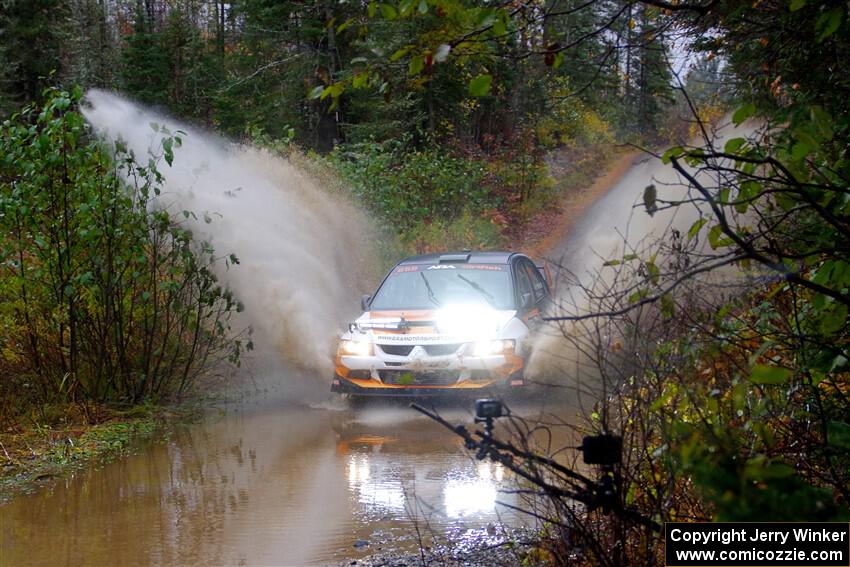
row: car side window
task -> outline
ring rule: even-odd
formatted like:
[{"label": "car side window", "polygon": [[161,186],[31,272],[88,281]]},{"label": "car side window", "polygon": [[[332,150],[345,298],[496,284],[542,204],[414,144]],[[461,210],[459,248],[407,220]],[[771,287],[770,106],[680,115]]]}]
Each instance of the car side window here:
[{"label": "car side window", "polygon": [[523,266],[528,274],[533,290],[535,302],[539,302],[546,297],[546,285],[544,280],[538,269],[530,262],[526,261],[523,261]]},{"label": "car side window", "polygon": [[532,285],[527,272],[522,263],[518,263],[515,270],[516,276],[517,298],[517,305],[520,309],[522,306],[522,297],[526,294],[532,294],[533,297]]}]

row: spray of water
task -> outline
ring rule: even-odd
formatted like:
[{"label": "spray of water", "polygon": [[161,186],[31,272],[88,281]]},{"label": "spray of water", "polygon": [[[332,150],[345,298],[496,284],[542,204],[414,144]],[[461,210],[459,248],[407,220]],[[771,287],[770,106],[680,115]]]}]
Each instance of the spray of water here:
[{"label": "spray of water", "polygon": [[315,370],[326,379],[332,368],[332,343],[342,324],[356,313],[358,290],[368,287],[373,238],[368,217],[343,196],[321,187],[315,180],[283,158],[255,148],[235,145],[220,137],[176,121],[107,91],[93,90],[87,93],[84,115],[98,133],[109,140],[122,140],[142,164],[160,147],[162,135],[151,124],[186,133],[171,167],[161,162],[160,169],[164,177],[164,192],[155,205],[176,212],[187,210],[196,214],[186,220],[197,239],[209,242],[220,257],[235,253],[241,265],[226,267],[221,263],[219,277],[234,291],[245,306],[243,321],[251,326],[258,354],[281,358],[297,367]]},{"label": "spray of water", "polygon": [[[603,268],[604,261],[621,259],[627,254],[638,252],[644,257],[654,250],[656,241],[669,238],[673,229],[684,235],[700,217],[711,215],[695,204],[684,204],[678,207],[662,209],[652,215],[648,214],[642,203],[643,190],[649,185],[655,185],[658,201],[684,201],[695,196],[671,166],[648,156],[639,160],[604,196],[591,206],[584,217],[562,243],[549,253],[549,260],[570,273],[559,281],[555,303],[567,306],[568,315],[578,315],[592,312],[599,307],[583,291],[589,288],[602,289],[611,283],[605,279],[615,274],[616,270]],[[586,355],[575,348],[576,337],[582,333],[596,333],[595,325],[568,323],[543,329],[536,337],[527,373],[544,381],[563,381],[584,374],[595,375]],[[756,126],[751,124],[733,127],[726,119],[713,134],[713,146],[722,148],[727,140],[733,137],[750,137],[756,135]],[[706,187],[716,187],[719,181],[710,178],[708,174],[691,171]],[[726,269],[718,274],[701,276],[704,281],[710,278],[727,279],[735,275]],[[712,251],[702,238],[694,252],[710,255]],[[587,342],[616,341],[616,337],[596,336],[587,338]],[[660,266],[665,260],[660,257],[656,261]]]}]

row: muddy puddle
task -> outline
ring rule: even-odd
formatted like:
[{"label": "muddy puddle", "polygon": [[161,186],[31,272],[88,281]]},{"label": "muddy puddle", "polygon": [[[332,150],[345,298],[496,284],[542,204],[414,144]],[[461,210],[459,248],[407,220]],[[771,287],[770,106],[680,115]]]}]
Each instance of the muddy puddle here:
[{"label": "muddy puddle", "polygon": [[[370,404],[361,407],[297,406],[264,402],[214,414],[197,424],[176,430],[167,441],[155,443],[120,461],[88,470],[0,506],[0,564],[5,565],[318,565],[337,564],[383,550],[410,551],[431,543],[432,536],[450,536],[455,542],[476,541],[492,536],[496,524],[523,525],[527,517],[501,504],[522,506],[518,496],[499,491],[512,486],[512,475],[500,465],[473,460],[455,435],[401,404]],[[438,406],[441,414],[454,422],[472,423],[471,403]],[[542,411],[564,413],[557,408],[542,408],[526,401],[513,409],[534,417]],[[570,444],[567,431],[558,429],[553,444]]]}]

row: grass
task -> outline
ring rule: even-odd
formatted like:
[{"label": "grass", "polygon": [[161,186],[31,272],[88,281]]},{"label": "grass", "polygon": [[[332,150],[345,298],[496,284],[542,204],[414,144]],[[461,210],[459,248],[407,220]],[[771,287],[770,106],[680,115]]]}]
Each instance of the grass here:
[{"label": "grass", "polygon": [[167,438],[171,424],[190,421],[197,417],[199,408],[195,406],[172,408],[148,405],[119,409],[99,406],[95,413],[88,409],[89,418],[93,413],[97,423],[92,424],[80,419],[81,413],[76,406],[63,407],[65,418],[50,425],[34,422],[29,426],[9,425],[0,433],[0,503],[19,495],[31,492],[52,480],[97,463],[104,463],[129,454],[153,440]]}]

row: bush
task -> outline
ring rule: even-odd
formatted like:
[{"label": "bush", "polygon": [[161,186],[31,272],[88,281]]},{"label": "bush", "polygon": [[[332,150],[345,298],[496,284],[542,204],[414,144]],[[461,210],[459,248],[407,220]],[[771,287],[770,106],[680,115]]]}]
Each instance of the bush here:
[{"label": "bush", "polygon": [[497,213],[490,211],[477,216],[467,210],[460,217],[452,221],[435,222],[431,223],[420,222],[415,224],[401,236],[402,243],[408,250],[418,253],[426,253],[450,250],[477,249],[496,249],[502,247],[503,243],[500,227],[496,220]]},{"label": "bush", "polygon": [[547,103],[550,109],[540,121],[537,127],[537,134],[540,144],[545,147],[552,148],[561,146],[572,147],[588,145],[610,144],[614,142],[614,136],[607,121],[594,110],[586,106],[578,97],[572,96],[572,90],[569,85],[566,77],[557,77],[548,88],[547,97]]},{"label": "bush", "polygon": [[453,157],[438,149],[404,151],[403,142],[365,143],[337,148],[328,158],[349,185],[359,200],[382,221],[406,231],[418,222],[445,224],[458,218],[466,210],[479,211],[498,208],[502,201],[489,187],[487,181],[487,164],[482,160]]},{"label": "bush", "polygon": [[150,200],[161,192],[156,164],[160,157],[170,163],[180,138],[176,135],[164,139],[159,157],[140,167],[121,147],[111,149],[92,139],[81,114],[75,110],[81,94],[48,90],[44,107],[29,106],[0,125],[0,280],[0,369],[5,377],[0,386],[0,406],[72,401],[120,401],[133,403],[183,394],[201,374],[223,358],[237,359],[242,344],[228,337],[230,316],[240,307],[230,291],[219,286],[213,268],[216,260],[209,245],[194,242],[192,235],[170,212],[152,208]]}]

